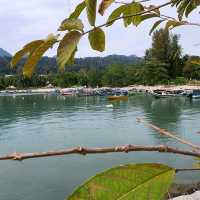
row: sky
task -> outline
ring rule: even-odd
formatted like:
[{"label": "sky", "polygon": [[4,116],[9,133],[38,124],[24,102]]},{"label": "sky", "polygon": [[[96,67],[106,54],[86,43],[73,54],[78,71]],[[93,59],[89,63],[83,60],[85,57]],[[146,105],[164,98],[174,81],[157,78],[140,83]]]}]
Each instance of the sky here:
[{"label": "sky", "polygon": [[[5,0],[0,0],[0,26],[1,24],[0,33],[0,48],[2,48],[13,54],[21,48],[27,43],[33,40],[46,38],[49,33],[55,33],[60,23],[63,19],[67,18],[69,14],[81,0],[15,0],[11,1]],[[143,23],[138,27],[131,26],[125,29],[122,22],[117,22],[111,27],[104,29],[106,33],[106,52],[100,53],[91,49],[88,42],[87,35],[82,39],[79,45],[78,50],[77,57],[99,56],[103,56],[112,54],[144,56],[145,50],[151,46],[151,38],[148,33],[154,21],[151,20]],[[195,45],[200,43],[200,28],[192,26],[185,26],[173,30],[173,33],[180,34],[181,37],[180,42],[183,48],[183,52],[192,55],[200,55],[200,45]],[[97,15],[97,25],[104,23],[112,10],[113,9],[108,9],[104,17]],[[194,12],[189,19],[188,21],[199,22],[200,16],[198,12]],[[172,7],[162,10],[166,15],[176,16],[175,11]],[[91,29],[87,23],[86,13],[82,13],[81,18],[86,25],[85,30]],[[56,54],[56,48],[55,48],[47,52],[47,55],[52,56]],[[152,0],[151,2],[157,5],[167,1],[165,0]]]}]

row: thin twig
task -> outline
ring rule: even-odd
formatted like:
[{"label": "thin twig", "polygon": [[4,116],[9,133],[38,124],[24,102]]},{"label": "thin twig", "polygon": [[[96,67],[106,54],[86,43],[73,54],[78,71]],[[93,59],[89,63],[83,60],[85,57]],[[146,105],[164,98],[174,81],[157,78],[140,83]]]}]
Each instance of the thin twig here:
[{"label": "thin twig", "polygon": [[194,148],[192,149],[200,151],[200,146],[197,145],[192,143],[192,142],[189,141],[180,137],[179,137],[176,135],[164,129],[162,129],[159,127],[153,124],[146,122],[141,118],[137,118],[138,122],[143,123],[145,125],[146,125],[162,135],[164,135],[168,137],[172,138],[183,144],[188,145],[188,146]]},{"label": "thin twig", "polygon": [[152,146],[130,145],[125,145],[127,146],[122,146],[103,148],[87,148],[79,147],[54,151],[41,152],[27,153],[15,153],[4,156],[0,156],[0,160],[14,160],[21,161],[26,159],[44,157],[58,156],[72,154],[78,154],[82,155],[91,154],[98,154],[113,153],[122,152],[126,153],[131,152],[141,152],[139,151],[148,152],[152,152],[169,153],[182,155],[196,157],[200,157],[200,152],[188,151],[178,149],[170,147],[164,145]]},{"label": "thin twig", "polygon": [[200,168],[187,168],[185,169],[175,169],[176,173],[181,172],[194,171],[200,171]]}]

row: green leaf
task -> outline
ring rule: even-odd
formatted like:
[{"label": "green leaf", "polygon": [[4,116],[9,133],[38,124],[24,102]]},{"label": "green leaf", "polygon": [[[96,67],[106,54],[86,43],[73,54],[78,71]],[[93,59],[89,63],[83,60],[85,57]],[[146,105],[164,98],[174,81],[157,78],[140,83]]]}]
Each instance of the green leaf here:
[{"label": "green leaf", "polygon": [[160,16],[160,10],[158,9],[157,8],[155,5],[151,5],[146,8],[149,10],[153,9],[154,10],[150,12],[153,12],[159,16]]},{"label": "green leaf", "polygon": [[76,49],[80,39],[82,35],[79,31],[72,31],[68,33],[67,33],[61,41],[57,50],[57,62],[59,66],[63,69],[64,69],[65,65],[70,61],[73,54]]},{"label": "green leaf", "polygon": [[158,20],[160,21],[156,21],[151,29],[149,33],[150,36],[154,30],[163,22],[166,20]]},{"label": "green leaf", "polygon": [[[143,21],[154,18],[155,17],[159,17],[159,15],[155,13],[151,13],[153,14],[146,14],[141,16],[140,19],[141,20],[135,21],[134,22],[136,26],[143,22]],[[137,23],[136,24],[136,22],[137,22]]]},{"label": "green leaf", "polygon": [[118,17],[120,17],[123,13],[126,8],[126,7],[127,6],[123,5],[119,7],[112,12],[107,21],[107,26],[106,24],[107,27],[112,25]]},{"label": "green leaf", "polygon": [[97,4],[97,0],[85,0],[86,5],[87,13],[88,20],[91,26],[95,26],[96,16],[96,10]]},{"label": "green leaf", "polygon": [[102,52],[105,50],[105,35],[104,31],[100,28],[94,28],[92,32],[90,32],[88,37],[91,47],[95,50]]},{"label": "green leaf", "polygon": [[69,65],[70,65],[74,64],[75,56],[75,55],[78,50],[77,47],[72,54],[70,58],[67,63]]},{"label": "green leaf", "polygon": [[33,41],[24,46],[23,48],[14,55],[11,61],[11,66],[12,68],[15,67],[18,62],[25,56],[29,55],[37,48],[42,44],[44,43],[44,40],[35,40],[37,41]]},{"label": "green leaf", "polygon": [[23,68],[23,75],[26,77],[31,77],[37,64],[41,58],[43,54],[57,42],[57,37],[59,36],[55,36],[52,34],[50,34],[47,38],[39,47],[34,50],[28,58]]},{"label": "green leaf", "polygon": [[99,7],[98,11],[103,17],[105,10],[115,1],[113,0],[102,0],[102,1]]},{"label": "green leaf", "polygon": [[139,23],[137,22],[141,20],[141,15],[129,17],[126,17],[126,16],[139,14],[140,13],[144,10],[144,6],[143,8],[142,4],[138,3],[133,3],[126,5],[126,9],[124,10],[123,15],[125,17],[124,19],[124,23],[125,27],[126,27],[132,23],[135,25],[136,25]]},{"label": "green leaf", "polygon": [[184,25],[184,22],[174,21],[175,20],[171,20],[167,21],[165,28],[168,29],[172,29],[178,26]]},{"label": "green leaf", "polygon": [[69,19],[77,19],[85,8],[86,8],[85,0],[77,6],[74,11],[74,13],[73,11],[69,17]]},{"label": "green leaf", "polygon": [[[191,12],[198,6],[194,5],[196,4],[191,1],[187,7],[185,11],[185,16],[188,17]],[[200,2],[199,1],[199,3],[200,3]]]},{"label": "green leaf", "polygon": [[61,24],[58,30],[59,31],[64,31],[69,30],[67,31],[74,30],[78,30],[82,32],[83,32],[84,25],[83,24],[81,20],[79,19],[65,19]]},{"label": "green leaf", "polygon": [[188,17],[189,14],[200,5],[200,1],[198,0],[172,0],[172,6],[176,6],[177,8],[178,15],[180,22],[185,14],[186,17]]},{"label": "green leaf", "polygon": [[89,180],[77,189],[69,196],[68,200],[87,200],[91,199],[100,200],[134,200],[161,200],[164,196],[171,184],[173,180],[175,174],[175,170],[167,166],[160,164],[128,164],[130,165],[121,166],[110,169],[97,175]]}]

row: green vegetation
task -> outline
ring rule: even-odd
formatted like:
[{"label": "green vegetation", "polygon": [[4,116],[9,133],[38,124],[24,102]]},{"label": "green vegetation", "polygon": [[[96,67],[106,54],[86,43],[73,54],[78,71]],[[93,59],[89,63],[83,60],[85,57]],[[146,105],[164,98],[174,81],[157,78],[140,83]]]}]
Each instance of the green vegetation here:
[{"label": "green vegetation", "polygon": [[[55,86],[63,87],[80,86],[84,85],[93,87],[100,86],[108,86],[119,87],[137,84],[149,85],[164,84],[186,84],[190,79],[200,80],[200,72],[199,57],[195,56],[190,57],[186,55],[182,56],[182,49],[179,43],[179,35],[170,34],[167,29],[160,29],[155,31],[152,37],[152,47],[146,50],[144,60],[134,56],[120,56],[114,55],[101,58],[100,57],[75,59],[75,63],[65,67],[65,72],[57,70],[56,59],[54,58],[43,57],[39,63],[37,70],[31,78],[23,76],[21,72],[22,66],[25,60],[18,64],[17,68],[10,71],[8,67],[1,70],[3,72],[7,71],[15,75],[14,77],[0,77],[0,89],[6,89],[9,85],[13,85],[19,88],[38,87],[42,87],[50,83]],[[9,66],[10,57],[4,57],[4,66]]]},{"label": "green vegetation", "polygon": [[117,199],[126,200],[139,199],[144,200],[150,199],[154,200],[163,198],[168,189],[171,184],[175,174],[175,170],[167,166],[159,164],[130,164],[110,169],[104,172],[97,175],[78,188],[67,200],[90,199],[100,200],[104,199],[106,200]]}]

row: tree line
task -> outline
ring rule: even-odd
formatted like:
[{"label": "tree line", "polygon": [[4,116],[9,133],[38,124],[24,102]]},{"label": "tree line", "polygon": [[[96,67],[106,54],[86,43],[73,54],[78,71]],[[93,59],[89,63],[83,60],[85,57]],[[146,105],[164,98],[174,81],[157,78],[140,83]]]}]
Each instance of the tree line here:
[{"label": "tree line", "polygon": [[[152,85],[159,84],[185,84],[188,80],[193,79],[200,80],[200,67],[199,62],[200,58],[197,56],[193,56],[183,55],[181,46],[179,42],[180,35],[170,34],[167,29],[160,29],[155,31],[152,37],[152,44],[151,48],[147,49],[143,60],[134,56],[115,56],[115,55],[102,58],[98,57],[92,58],[78,58],[73,65],[66,66],[65,71],[59,71],[57,67],[55,58],[43,57],[35,74],[30,78],[22,76],[21,69],[21,64],[26,61],[21,61],[13,73],[16,75],[7,77],[1,76],[0,81],[0,89],[4,89],[11,85],[13,85],[19,88],[38,87],[42,87],[50,83],[55,86],[63,87],[80,86],[84,85],[94,87],[109,86],[118,87],[136,84]],[[10,58],[3,58],[8,62]]]}]

